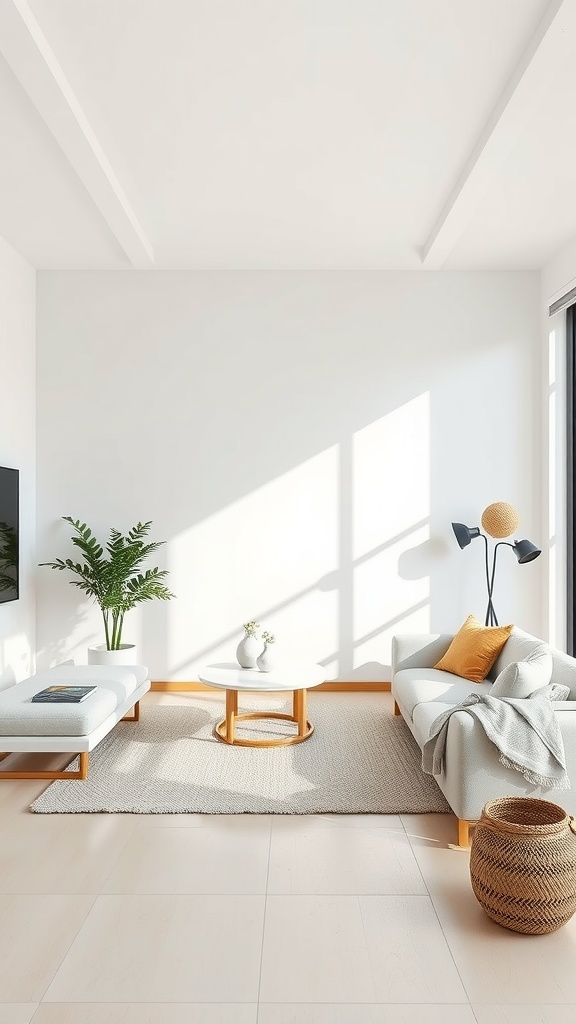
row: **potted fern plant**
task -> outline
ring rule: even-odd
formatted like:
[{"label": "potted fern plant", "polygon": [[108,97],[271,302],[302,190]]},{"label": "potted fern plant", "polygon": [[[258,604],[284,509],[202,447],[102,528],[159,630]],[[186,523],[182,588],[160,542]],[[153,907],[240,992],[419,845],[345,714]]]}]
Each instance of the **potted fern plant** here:
[{"label": "potted fern plant", "polygon": [[174,596],[163,582],[168,574],[167,570],[142,567],[145,560],[164,543],[146,541],[153,521],[138,523],[123,536],[117,529],[110,529],[108,542],[103,547],[85,523],[65,515],[64,519],[73,529],[72,542],[81,553],[82,561],[75,561],[70,558],[39,564],[61,571],[69,571],[76,577],[69,581],[96,601],[102,613],[105,642],[88,648],[88,663],[93,664],[133,664],[137,662],[136,645],[123,642],[124,616],[138,604],[152,600],[169,600]]}]

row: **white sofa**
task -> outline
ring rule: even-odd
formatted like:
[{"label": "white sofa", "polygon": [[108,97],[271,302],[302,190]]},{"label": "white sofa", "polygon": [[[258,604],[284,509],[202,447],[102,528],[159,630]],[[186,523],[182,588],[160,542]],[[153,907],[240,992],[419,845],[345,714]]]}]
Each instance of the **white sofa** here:
[{"label": "white sofa", "polygon": [[[83,779],[87,778],[89,753],[120,720],[139,721],[139,701],[150,688],[147,667],[140,665],[111,667],[66,665],[43,671],[0,692],[0,762],[15,752],[69,753],[79,756],[79,766],[77,772],[53,771],[21,771],[0,769],[0,779],[44,778],[49,779]],[[82,703],[37,704],[31,701],[32,696],[46,687],[54,684],[81,685],[96,685],[96,690]],[[132,708],[135,712],[131,718],[124,718]]]},{"label": "white sofa", "polygon": [[[566,754],[567,772],[572,784],[572,790],[552,790],[533,789],[520,772],[504,767],[499,761],[497,749],[488,739],[480,723],[465,711],[454,712],[449,720],[443,773],[434,778],[457,817],[459,846],[469,845],[468,827],[479,819],[484,804],[492,799],[504,796],[535,796],[558,804],[576,816],[576,659],[550,647],[553,665],[551,681],[570,686],[569,699],[553,704],[560,725]],[[509,664],[523,659],[517,655],[544,643],[515,627],[493,667],[489,678],[481,683],[475,683],[433,667],[445,653],[453,639],[453,634],[395,635],[392,645],[392,691],[395,715],[401,714],[421,748],[429,737],[432,724],[439,715],[472,693],[489,692],[497,675]]]}]

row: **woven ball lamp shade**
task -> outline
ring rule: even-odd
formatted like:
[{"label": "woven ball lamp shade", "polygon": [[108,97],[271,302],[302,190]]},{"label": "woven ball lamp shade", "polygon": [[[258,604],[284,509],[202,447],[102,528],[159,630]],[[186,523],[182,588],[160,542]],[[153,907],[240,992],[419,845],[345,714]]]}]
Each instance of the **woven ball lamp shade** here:
[{"label": "woven ball lamp shade", "polygon": [[519,517],[515,508],[510,504],[503,502],[495,502],[484,509],[481,520],[482,526],[486,533],[492,537],[498,539],[507,537],[514,533],[519,523]]}]

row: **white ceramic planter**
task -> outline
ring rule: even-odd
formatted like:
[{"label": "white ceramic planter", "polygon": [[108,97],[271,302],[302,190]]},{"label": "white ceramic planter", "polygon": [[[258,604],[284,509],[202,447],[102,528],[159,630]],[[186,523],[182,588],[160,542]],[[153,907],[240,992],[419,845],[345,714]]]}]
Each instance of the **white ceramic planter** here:
[{"label": "white ceramic planter", "polygon": [[138,664],[138,658],[136,645],[130,644],[121,644],[119,650],[107,650],[105,643],[88,647],[88,664],[95,665],[111,666],[124,665],[131,665]]}]

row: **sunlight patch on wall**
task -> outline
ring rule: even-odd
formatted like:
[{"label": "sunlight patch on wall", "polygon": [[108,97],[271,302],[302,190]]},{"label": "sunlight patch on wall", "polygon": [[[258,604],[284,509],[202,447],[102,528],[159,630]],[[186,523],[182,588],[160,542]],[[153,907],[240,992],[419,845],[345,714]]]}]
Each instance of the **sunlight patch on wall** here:
[{"label": "sunlight patch on wall", "polygon": [[18,630],[12,634],[4,637],[0,642],[0,690],[12,685],[28,677],[33,672],[32,654],[27,636],[24,631]]},{"label": "sunlight patch on wall", "polygon": [[353,559],[357,558],[378,547],[430,516],[430,399],[428,393],[424,393],[354,434],[353,447]]},{"label": "sunlight patch on wall", "polygon": [[380,664],[380,678],[388,678],[391,637],[398,631],[429,629],[430,571],[425,551],[429,538],[430,494],[430,398],[426,392],[216,513],[170,542],[168,553],[171,587],[179,598],[169,607],[168,624],[170,678],[193,679],[201,663],[233,660],[244,622],[254,618],[277,637],[276,658],[319,661],[326,666],[330,678],[359,679],[364,663],[373,662],[368,679]]},{"label": "sunlight patch on wall", "polygon": [[391,639],[396,632],[428,632],[430,625],[430,587],[428,575],[418,579],[403,579],[399,574],[399,564],[407,548],[425,543],[429,537],[429,526],[425,525],[357,567],[355,571],[354,630],[354,668],[368,661],[390,662]]},{"label": "sunlight patch on wall", "polygon": [[426,559],[419,557],[419,549],[429,540],[430,492],[430,401],[428,393],[424,393],[353,435],[353,509],[354,609],[354,669],[368,660],[389,663],[391,637],[398,631],[429,629],[430,582]]},{"label": "sunlight patch on wall", "polygon": [[243,634],[242,623],[254,618],[277,637],[277,657],[319,661],[338,649],[338,600],[337,581],[339,520],[338,493],[339,464],[337,446],[333,446],[218,512],[170,542],[168,554],[171,586],[179,598],[170,605],[168,658],[172,678],[194,679],[193,667],[205,662],[234,660],[235,649]]}]

